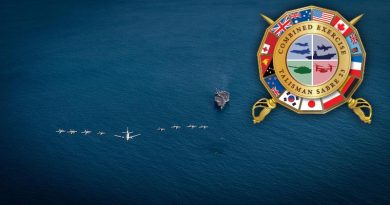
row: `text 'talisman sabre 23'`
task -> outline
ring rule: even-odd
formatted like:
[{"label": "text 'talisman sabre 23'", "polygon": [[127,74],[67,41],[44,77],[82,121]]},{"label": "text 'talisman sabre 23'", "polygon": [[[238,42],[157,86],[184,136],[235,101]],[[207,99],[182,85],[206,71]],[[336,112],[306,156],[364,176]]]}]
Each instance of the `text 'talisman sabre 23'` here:
[{"label": "text 'talisman sabre 23'", "polygon": [[259,123],[279,104],[299,114],[324,114],[346,103],[359,117],[364,123],[371,123],[372,108],[369,102],[362,98],[353,99],[352,96],[363,80],[366,58],[366,54],[360,36],[354,25],[360,20],[363,15],[358,16],[350,21],[341,16],[338,12],[314,6],[309,6],[286,12],[275,21],[262,14],[266,22],[270,24],[265,33],[257,53],[259,74],[260,80],[272,97],[271,99],[263,98],[259,100],[252,106],[253,123]]}]

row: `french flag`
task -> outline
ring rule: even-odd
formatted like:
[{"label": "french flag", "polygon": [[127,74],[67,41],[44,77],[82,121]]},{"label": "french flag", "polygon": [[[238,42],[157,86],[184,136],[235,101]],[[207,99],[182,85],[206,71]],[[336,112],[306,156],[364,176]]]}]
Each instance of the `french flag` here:
[{"label": "french flag", "polygon": [[361,76],[362,61],[362,57],[361,55],[359,56],[352,56],[352,62],[350,72],[350,74],[357,77],[358,78],[362,77]]}]

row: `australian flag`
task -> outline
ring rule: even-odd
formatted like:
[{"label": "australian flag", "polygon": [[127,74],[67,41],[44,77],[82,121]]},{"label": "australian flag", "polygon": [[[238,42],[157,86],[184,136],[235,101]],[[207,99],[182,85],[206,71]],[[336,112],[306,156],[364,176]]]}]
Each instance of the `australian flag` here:
[{"label": "australian flag", "polygon": [[290,14],[290,18],[293,23],[294,24],[295,24],[306,21],[310,21],[311,19],[311,10],[309,9],[307,10],[300,11]]},{"label": "australian flag", "polygon": [[279,96],[285,89],[284,88],[278,79],[274,74],[273,76],[271,76],[264,78],[264,79],[268,85],[269,87],[275,95],[275,96]]}]

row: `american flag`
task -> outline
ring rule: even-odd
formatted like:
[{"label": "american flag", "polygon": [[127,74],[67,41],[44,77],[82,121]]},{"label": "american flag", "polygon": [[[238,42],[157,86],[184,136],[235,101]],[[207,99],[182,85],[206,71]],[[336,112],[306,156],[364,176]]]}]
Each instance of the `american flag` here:
[{"label": "american flag", "polygon": [[322,22],[326,23],[330,23],[332,19],[334,16],[334,15],[329,13],[323,12],[319,10],[313,10],[313,20]]},{"label": "american flag", "polygon": [[356,44],[357,42],[357,38],[355,34],[356,33],[352,33],[350,36],[350,37],[352,44]]},{"label": "american flag", "polygon": [[291,20],[290,20],[289,16],[288,16],[284,18],[279,22],[272,28],[272,32],[276,34],[278,37],[282,35],[286,30],[292,26]]}]

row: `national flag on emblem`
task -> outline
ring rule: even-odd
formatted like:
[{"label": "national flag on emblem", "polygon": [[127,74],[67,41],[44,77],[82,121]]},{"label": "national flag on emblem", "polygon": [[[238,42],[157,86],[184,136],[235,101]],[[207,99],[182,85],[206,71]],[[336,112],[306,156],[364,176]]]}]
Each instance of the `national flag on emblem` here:
[{"label": "national flag on emblem", "polygon": [[357,43],[357,35],[356,37],[355,33],[353,33],[349,36],[350,38],[352,43],[355,44]]},{"label": "national flag on emblem", "polygon": [[272,28],[272,32],[279,37],[289,28],[292,26],[291,20],[289,16],[287,16],[284,18],[279,22]]},{"label": "national flag on emblem", "polygon": [[362,62],[362,56],[360,55],[358,56],[352,56],[352,62],[350,72],[350,74],[356,76],[358,78],[360,78],[361,74]]},{"label": "national flag on emblem", "polygon": [[293,23],[295,24],[306,21],[310,21],[311,19],[311,10],[310,9],[306,10],[300,11],[290,14],[290,18]]},{"label": "national flag on emblem", "polygon": [[273,54],[274,48],[277,41],[278,40],[276,36],[275,36],[270,32],[269,32],[263,45],[260,52],[262,53],[260,54]]},{"label": "national flag on emblem", "polygon": [[275,76],[271,76],[264,78],[264,79],[268,85],[271,90],[272,90],[276,97],[278,97],[282,91],[283,92],[285,90],[284,88],[276,76],[274,75]]},{"label": "national flag on emblem", "polygon": [[265,42],[261,51],[262,54],[268,54],[270,49],[270,45],[266,43]]},{"label": "national flag on emblem", "polygon": [[318,21],[322,22],[327,23],[329,24],[332,20],[334,16],[333,14],[329,13],[314,9],[312,14],[312,18],[314,21]]},{"label": "national flag on emblem", "polygon": [[272,59],[268,66],[265,70],[261,70],[263,71],[263,78],[266,77],[270,76],[271,75],[275,74],[274,65],[273,67],[273,62]]},{"label": "national flag on emblem", "polygon": [[[259,62],[263,76],[264,76],[264,75],[269,67],[271,63],[272,59],[272,56],[269,56],[261,55],[259,61]],[[272,68],[273,70],[273,65]]]},{"label": "national flag on emblem", "polygon": [[335,106],[336,105],[340,103],[344,100],[343,96],[337,91],[323,98],[322,99],[324,109],[328,109]]},{"label": "national flag on emblem", "polygon": [[346,39],[349,46],[352,54],[361,54],[361,50],[357,37],[355,33],[351,33],[353,34],[349,35]]},{"label": "national flag on emblem", "polygon": [[279,99],[284,102],[288,105],[296,109],[298,109],[300,104],[301,98],[297,96],[294,95],[288,91],[285,91]]},{"label": "national flag on emblem", "polygon": [[302,99],[301,108],[299,109],[304,110],[321,110],[323,109],[322,106],[320,99],[308,99],[304,98]]},{"label": "national flag on emblem", "polygon": [[332,27],[333,26],[342,33],[344,37],[347,37],[352,31],[352,29],[341,19],[337,16],[335,16],[331,23]]},{"label": "national flag on emblem", "polygon": [[342,87],[341,88],[340,93],[342,94],[347,98],[352,91],[354,89],[358,82],[358,79],[352,76],[349,76]]}]

